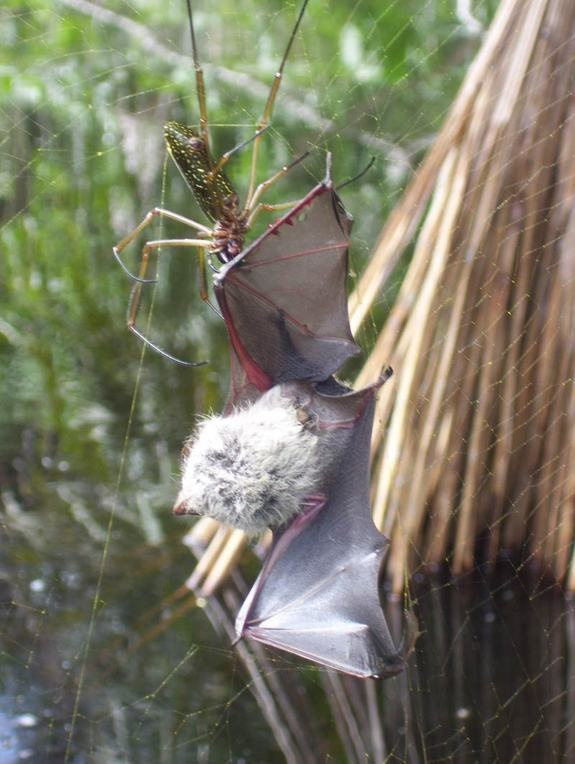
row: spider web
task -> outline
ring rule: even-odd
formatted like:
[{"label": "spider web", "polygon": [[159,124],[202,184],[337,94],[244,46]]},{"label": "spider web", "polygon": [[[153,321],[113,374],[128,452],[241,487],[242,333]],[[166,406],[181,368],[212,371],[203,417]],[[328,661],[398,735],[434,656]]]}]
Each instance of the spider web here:
[{"label": "spider web", "polygon": [[[383,683],[355,681],[256,646],[230,647],[233,618],[259,566],[257,545],[218,596],[196,602],[183,585],[196,562],[169,510],[177,491],[179,449],[198,414],[220,409],[226,388],[226,341],[219,321],[198,298],[196,263],[186,253],[161,253],[156,289],[147,290],[140,321],[161,346],[184,357],[211,358],[212,364],[190,372],[142,351],[123,324],[130,284],[111,259],[111,248],[156,204],[204,221],[177,173],[165,160],[161,126],[167,119],[195,122],[196,108],[184,3],[9,0],[0,10],[0,139],[1,289],[0,338],[0,486],[1,492],[0,761],[188,762],[347,761],[564,761],[574,754],[574,613],[548,575],[514,554],[505,554],[494,569],[480,563],[454,581],[442,567],[434,572],[417,564],[410,594],[422,631],[407,672]],[[336,183],[356,175],[375,154],[376,166],[341,193],[353,217],[352,279],[361,274],[384,222],[440,129],[498,5],[486,0],[399,0],[328,4],[311,0],[287,67],[259,164],[263,178],[309,149],[310,157],[270,190],[269,201],[299,200],[324,174],[325,150],[333,151]],[[211,132],[216,154],[239,144],[253,132],[297,10],[297,3],[242,1],[198,4],[194,9],[201,59],[205,66]],[[359,337],[368,352],[392,308],[413,252],[409,247],[364,323]],[[248,149],[237,153],[227,169],[244,194],[251,156]],[[387,615],[399,638],[402,608],[387,585]],[[182,235],[176,225],[153,228],[153,236]],[[487,282],[485,300],[496,297],[497,284]],[[126,257],[135,269],[139,244]],[[501,517],[511,519],[516,507],[507,506]]]}]

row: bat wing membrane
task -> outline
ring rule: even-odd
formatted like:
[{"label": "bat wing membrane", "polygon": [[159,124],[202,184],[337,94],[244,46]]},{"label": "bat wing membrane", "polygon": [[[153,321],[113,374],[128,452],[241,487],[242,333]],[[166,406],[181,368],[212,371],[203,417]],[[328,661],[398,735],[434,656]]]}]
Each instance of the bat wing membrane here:
[{"label": "bat wing membrane", "polygon": [[270,227],[268,231],[236,258],[221,269],[215,281],[215,292],[227,326],[236,363],[236,372],[232,387],[232,403],[249,386],[260,392],[276,384],[293,380],[321,381],[326,379],[359,350],[352,337],[347,310],[347,253],[351,221],[335,192],[329,177],[314,188],[296,207]]}]

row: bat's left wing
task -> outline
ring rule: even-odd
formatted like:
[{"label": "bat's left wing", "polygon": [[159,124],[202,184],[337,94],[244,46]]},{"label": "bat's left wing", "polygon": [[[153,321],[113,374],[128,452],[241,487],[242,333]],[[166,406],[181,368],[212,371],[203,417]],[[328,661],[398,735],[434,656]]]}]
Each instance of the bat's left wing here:
[{"label": "bat's left wing", "polygon": [[347,253],[351,221],[334,189],[328,164],[327,177],[289,212],[269,227],[263,235],[219,271],[214,280],[214,288],[228,331],[233,352],[231,404],[256,395],[279,383],[296,380],[319,381],[327,379],[350,357],[359,351],[350,330],[347,308]]},{"label": "bat's left wing", "polygon": [[361,677],[384,677],[403,671],[416,634],[413,623],[408,619],[406,635],[399,649],[394,644],[382,610],[379,594],[380,569],[389,541],[377,531],[371,517],[368,492],[369,480],[369,450],[374,404],[374,388],[337,396],[314,393],[311,409],[323,431],[324,446],[333,449],[336,456],[327,479],[325,507],[305,511],[274,536],[273,546],[260,575],[241,610],[236,625],[237,637],[247,636],[329,667]]}]

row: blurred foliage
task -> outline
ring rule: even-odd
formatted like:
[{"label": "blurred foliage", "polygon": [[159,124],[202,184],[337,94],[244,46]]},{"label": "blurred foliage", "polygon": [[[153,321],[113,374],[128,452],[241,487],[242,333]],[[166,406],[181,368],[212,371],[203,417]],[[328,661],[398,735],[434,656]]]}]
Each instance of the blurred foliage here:
[{"label": "blurred foliage", "polygon": [[[113,485],[136,384],[140,384],[130,438],[127,483],[142,490],[161,484],[170,495],[180,445],[197,413],[221,406],[227,383],[227,344],[221,323],[198,298],[196,265],[187,252],[164,252],[161,259],[150,333],[161,346],[184,357],[211,358],[212,364],[195,370],[180,368],[149,352],[140,367],[141,346],[124,328],[130,283],[111,257],[111,247],[138,223],[148,209],[157,205],[203,220],[178,172],[165,159],[161,125],[169,118],[194,123],[197,113],[185,2],[57,0],[5,0],[0,11],[0,305],[0,463],[17,467],[21,493],[35,490],[14,455],[23,453],[30,462],[102,485]],[[436,132],[480,40],[456,15],[454,0],[360,0],[357,4],[311,0],[289,59],[260,162],[260,180],[308,148],[312,155],[269,193],[270,200],[298,199],[323,175],[326,149],[334,153],[334,176],[341,181],[355,175],[375,155],[376,167],[341,193],[356,222],[351,268],[359,271],[389,211]],[[298,3],[275,0],[222,0],[216,4],[198,0],[194,9],[199,51],[205,67],[212,138],[217,153],[234,146],[251,134],[293,24]],[[235,155],[228,170],[241,192],[245,189],[250,157],[247,150]],[[485,26],[494,10],[495,1],[474,3],[475,17]],[[150,228],[147,236],[178,235],[177,227]],[[143,240],[126,255],[134,269]],[[140,325],[144,327],[152,297],[141,312]],[[152,503],[166,499],[161,490]]]}]

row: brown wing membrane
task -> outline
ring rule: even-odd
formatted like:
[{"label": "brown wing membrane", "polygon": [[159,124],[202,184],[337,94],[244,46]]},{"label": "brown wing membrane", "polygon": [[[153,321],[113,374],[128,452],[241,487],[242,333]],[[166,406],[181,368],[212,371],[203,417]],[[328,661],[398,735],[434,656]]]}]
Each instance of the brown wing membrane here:
[{"label": "brown wing membrane", "polygon": [[359,350],[352,337],[348,321],[346,284],[348,247],[351,220],[334,190],[328,169],[327,178],[312,190],[296,207],[270,227],[260,238],[222,269],[215,278],[215,292],[225,320],[236,361],[232,369],[232,404],[245,396],[252,397],[248,390],[261,392],[278,383],[295,380],[320,381],[326,379]]}]

